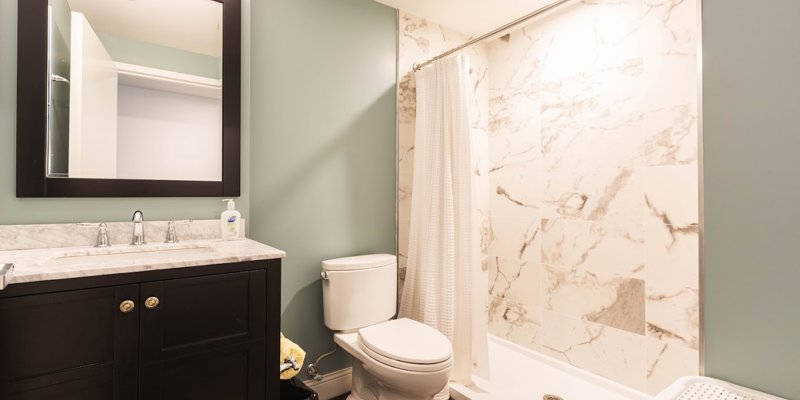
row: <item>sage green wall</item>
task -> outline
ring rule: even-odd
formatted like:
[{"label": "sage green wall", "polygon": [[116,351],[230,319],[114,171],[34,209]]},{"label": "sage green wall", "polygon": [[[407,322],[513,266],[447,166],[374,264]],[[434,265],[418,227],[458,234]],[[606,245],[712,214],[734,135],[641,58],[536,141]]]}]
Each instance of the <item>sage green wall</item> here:
[{"label": "sage green wall", "polygon": [[[252,3],[252,72],[251,210],[250,231],[253,238],[287,251],[288,256],[284,261],[282,288],[282,329],[285,335],[303,346],[310,360],[333,348],[332,335],[323,324],[320,273],[320,262],[329,258],[379,252],[395,253],[395,218],[396,20],[395,11],[371,0],[260,0]],[[337,356],[322,363],[323,373],[349,366],[349,358],[341,351]]]},{"label": "sage green wall", "polygon": [[800,32],[800,2],[793,0],[754,2],[750,0],[704,0],[703,5],[703,111],[705,210],[704,240],[705,280],[704,296],[706,371],[709,375],[792,399],[800,399],[800,244],[800,177],[800,130],[797,125],[800,108],[800,53],[797,42]]},{"label": "sage green wall", "polygon": [[[112,199],[19,199],[15,197],[16,143],[16,79],[17,29],[17,0],[1,0],[0,5],[0,224],[18,224],[87,221],[128,221],[135,209],[142,209],[147,220],[185,219],[209,219],[218,218],[225,205],[218,198]],[[242,172],[242,193],[237,205],[245,217],[249,217],[249,155],[248,151],[249,145],[249,34],[246,30],[249,19],[249,1],[243,1],[243,19],[246,25],[243,29],[243,84],[242,145],[243,149]]]}]

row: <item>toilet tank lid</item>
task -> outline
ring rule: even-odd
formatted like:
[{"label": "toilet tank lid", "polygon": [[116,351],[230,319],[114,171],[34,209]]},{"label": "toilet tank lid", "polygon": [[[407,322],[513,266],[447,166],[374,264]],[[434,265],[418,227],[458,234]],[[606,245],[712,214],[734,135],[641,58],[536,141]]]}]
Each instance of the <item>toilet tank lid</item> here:
[{"label": "toilet tank lid", "polygon": [[396,263],[396,256],[389,254],[372,254],[370,255],[363,255],[333,259],[324,261],[322,263],[322,269],[329,271],[336,271],[357,270],[381,267]]}]

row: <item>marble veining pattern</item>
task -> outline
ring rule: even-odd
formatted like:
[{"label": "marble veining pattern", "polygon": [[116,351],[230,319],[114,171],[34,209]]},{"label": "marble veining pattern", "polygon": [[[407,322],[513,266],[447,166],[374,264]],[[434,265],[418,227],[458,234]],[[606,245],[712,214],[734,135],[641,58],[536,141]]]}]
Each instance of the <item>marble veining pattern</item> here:
[{"label": "marble veining pattern", "polygon": [[544,312],[542,328],[539,333],[541,345],[540,351],[546,354],[639,390],[646,389],[646,354],[644,350],[646,340],[644,336],[613,328],[606,325],[569,317],[555,312]]},{"label": "marble veining pattern", "polygon": [[[659,392],[677,377],[699,373],[699,346],[698,109],[697,76],[698,5],[695,0],[587,0],[564,6],[469,51],[488,68],[479,81],[486,86],[486,131],[489,158],[480,185],[485,188],[489,208],[481,209],[480,244],[488,277],[487,319],[491,333],[650,394]],[[407,247],[407,220],[413,163],[414,84],[408,73],[412,64],[445,50],[466,38],[433,23],[401,12],[400,18],[399,151],[400,253]]]},{"label": "marble veining pattern", "polygon": [[[9,284],[138,272],[260,260],[286,257],[285,252],[249,239],[241,238],[233,240],[224,240],[218,239],[189,241],[173,244],[148,244],[136,247],[125,245],[121,245],[100,249],[85,246],[58,248],[45,248],[22,250],[0,251],[0,263],[13,263],[15,267]],[[121,253],[127,253],[124,257],[114,258]]]},{"label": "marble veining pattern", "polygon": [[[93,246],[96,242],[99,227],[99,223],[0,225],[0,251],[83,246]],[[177,221],[175,226],[179,240],[202,240],[217,239],[221,237],[220,224],[218,219],[211,220],[191,220]],[[107,233],[111,244],[128,244],[131,239],[133,226],[131,222],[107,222]],[[143,223],[147,242],[152,243],[160,243],[165,240],[167,231],[168,221],[146,221]],[[246,219],[241,219],[240,236],[244,238]]]}]

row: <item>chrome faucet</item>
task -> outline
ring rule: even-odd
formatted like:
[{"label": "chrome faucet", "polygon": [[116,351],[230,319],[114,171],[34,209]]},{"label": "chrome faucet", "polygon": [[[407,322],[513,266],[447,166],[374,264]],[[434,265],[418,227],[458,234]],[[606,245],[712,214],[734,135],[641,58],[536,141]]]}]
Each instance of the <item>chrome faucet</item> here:
[{"label": "chrome faucet", "polygon": [[9,283],[14,268],[14,264],[5,264],[0,266],[0,290],[4,289]]},{"label": "chrome faucet", "polygon": [[133,223],[133,230],[131,242],[130,244],[137,246],[146,244],[144,231],[143,224],[143,213],[139,210],[134,212],[132,219]]}]

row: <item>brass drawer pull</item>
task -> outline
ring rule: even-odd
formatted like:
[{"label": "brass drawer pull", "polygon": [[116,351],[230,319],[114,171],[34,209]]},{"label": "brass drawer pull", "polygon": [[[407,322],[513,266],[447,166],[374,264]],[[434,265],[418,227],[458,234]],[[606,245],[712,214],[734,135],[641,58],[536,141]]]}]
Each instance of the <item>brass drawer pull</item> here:
[{"label": "brass drawer pull", "polygon": [[149,309],[154,309],[158,306],[160,302],[158,298],[153,296],[148,298],[147,298],[145,302],[145,307]]},{"label": "brass drawer pull", "polygon": [[124,313],[127,313],[133,311],[135,307],[135,303],[131,300],[126,300],[122,302],[121,302],[119,306],[120,311]]}]

